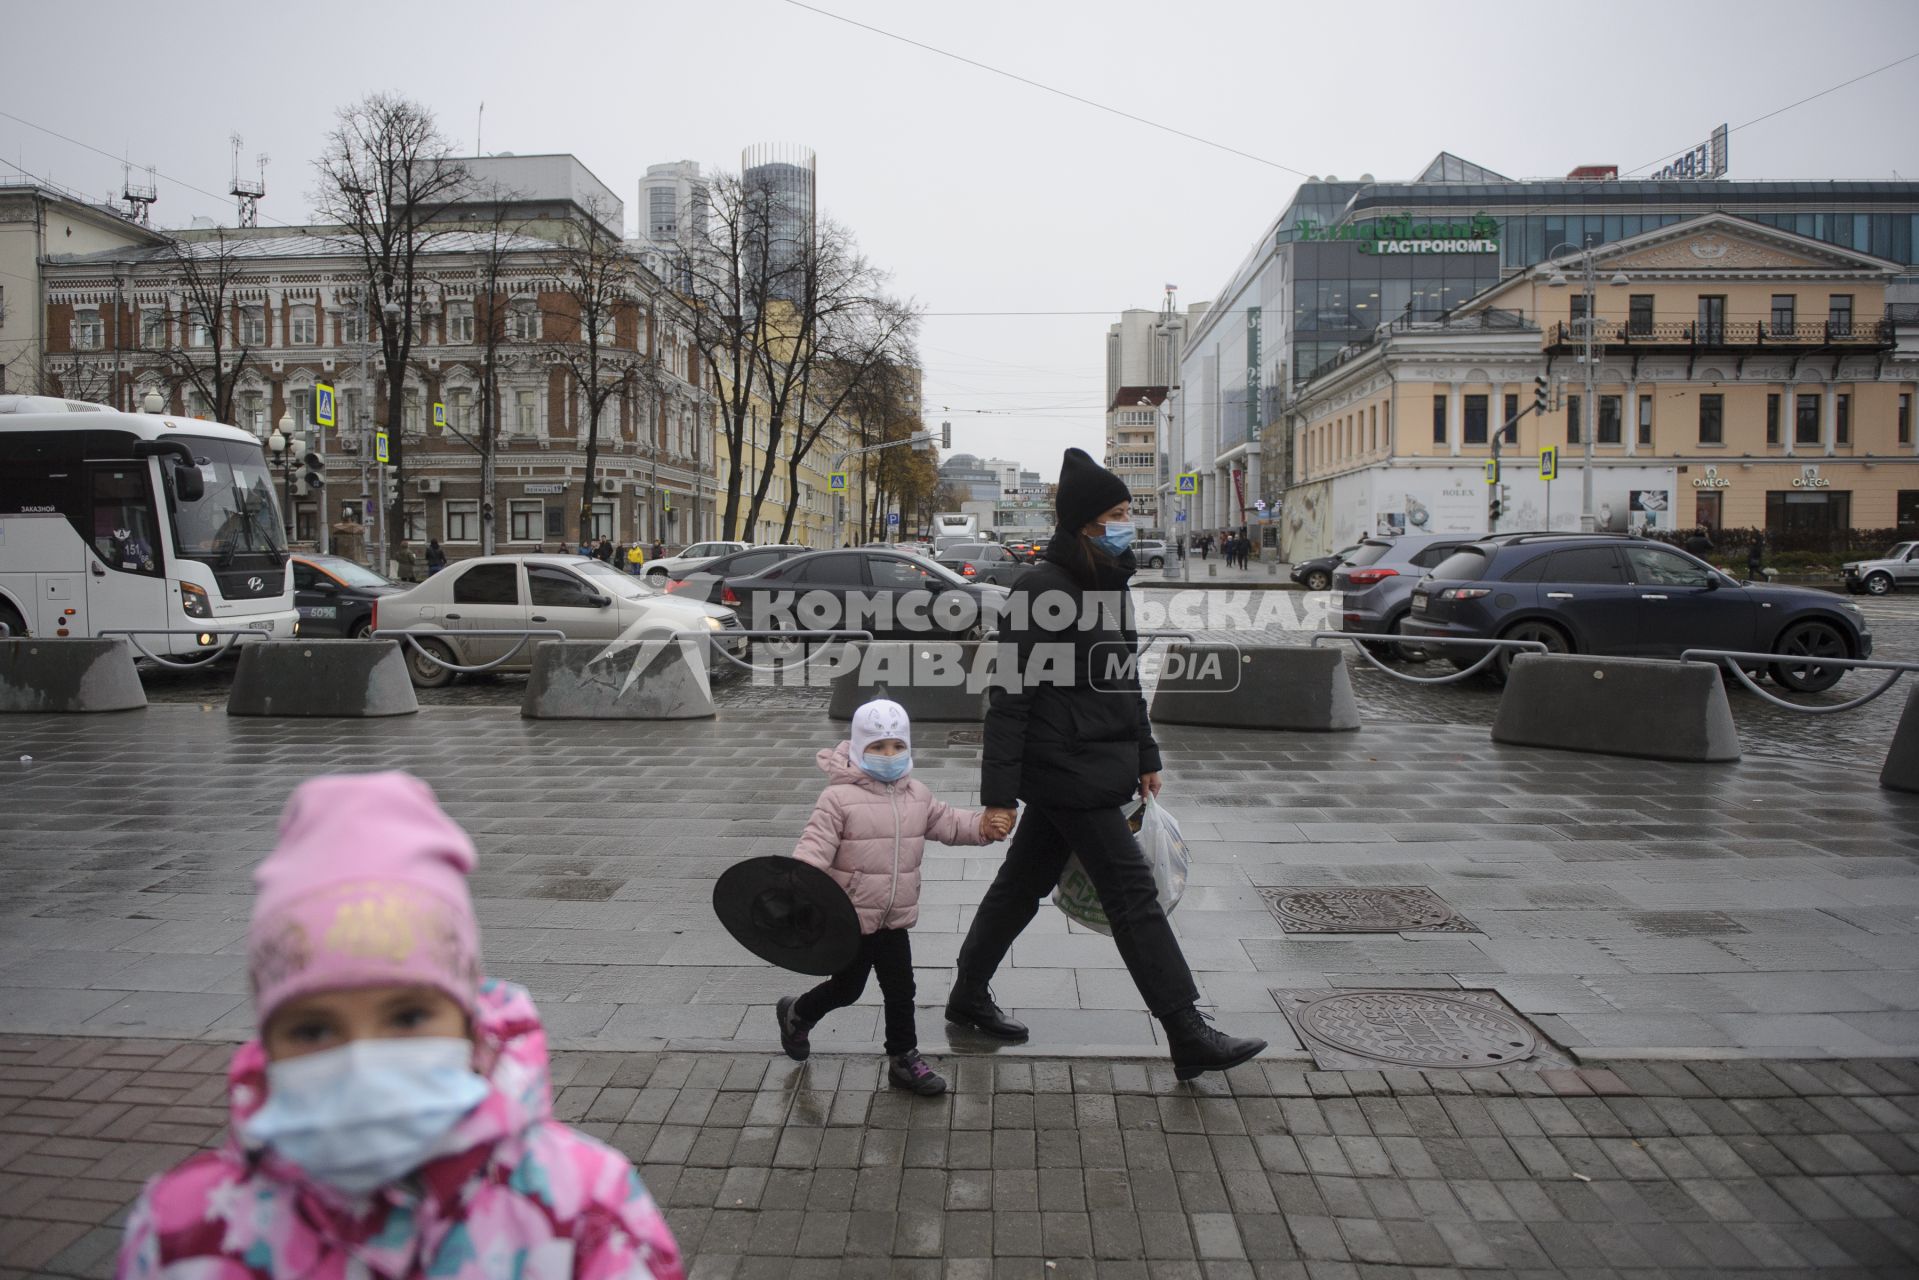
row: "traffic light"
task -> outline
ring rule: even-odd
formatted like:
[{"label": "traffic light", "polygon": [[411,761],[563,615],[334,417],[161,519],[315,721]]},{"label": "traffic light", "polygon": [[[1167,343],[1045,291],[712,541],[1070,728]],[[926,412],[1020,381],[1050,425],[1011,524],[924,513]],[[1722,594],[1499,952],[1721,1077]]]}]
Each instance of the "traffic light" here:
[{"label": "traffic light", "polygon": [[300,493],[305,494],[315,492],[323,488],[325,484],[325,462],[317,452],[308,451],[301,462],[303,471],[297,478]]},{"label": "traffic light", "polygon": [[941,447],[950,450],[952,447],[952,428],[950,422],[943,422],[941,429]]},{"label": "traffic light", "polygon": [[1534,411],[1543,415],[1550,409],[1551,393],[1549,380],[1544,374],[1535,376]]},{"label": "traffic light", "polygon": [[1507,491],[1507,486],[1502,484],[1495,484],[1489,489],[1488,511],[1489,529],[1496,527],[1506,507]]}]

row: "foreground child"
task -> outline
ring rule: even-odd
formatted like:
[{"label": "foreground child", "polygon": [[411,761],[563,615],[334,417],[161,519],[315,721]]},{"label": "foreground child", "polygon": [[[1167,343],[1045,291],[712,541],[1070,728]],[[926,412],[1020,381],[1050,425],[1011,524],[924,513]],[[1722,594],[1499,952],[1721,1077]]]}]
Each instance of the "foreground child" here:
[{"label": "foreground child", "polygon": [[890,1084],[928,1097],[944,1092],[947,1084],[918,1053],[914,1002],[915,986],[908,930],[917,920],[924,842],[979,846],[1007,836],[1011,824],[1002,820],[990,822],[983,812],[957,810],[934,798],[925,786],[911,777],[910,721],[903,707],[888,699],[862,705],[853,717],[850,740],[818,752],[817,763],[830,779],[799,841],[794,855],[826,871],[846,890],[859,916],[862,933],[860,951],[850,965],[802,996],[782,998],[776,1007],[781,1043],[790,1058],[803,1060],[810,1054],[809,1029],[831,1011],[855,1003],[863,993],[869,972],[876,972],[884,1000],[885,1040]]},{"label": "foreground child", "polygon": [[320,777],[298,787],[283,813],[277,847],[260,866],[247,950],[259,1037],[238,1049],[230,1068],[231,1132],[223,1149],[195,1156],[149,1183],[131,1213],[119,1263],[120,1277],[401,1277],[488,1275],[676,1280],[683,1274],[675,1242],[631,1165],[621,1154],[552,1120],[545,1033],[523,989],[481,977],[478,932],[466,886],[475,848],[420,780],[401,773]]}]

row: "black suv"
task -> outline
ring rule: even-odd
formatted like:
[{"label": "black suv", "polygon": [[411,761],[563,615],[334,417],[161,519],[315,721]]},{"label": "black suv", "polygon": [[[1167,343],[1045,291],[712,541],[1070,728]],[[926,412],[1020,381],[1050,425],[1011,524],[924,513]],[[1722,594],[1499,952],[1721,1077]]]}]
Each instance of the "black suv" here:
[{"label": "black suv", "polygon": [[[1536,640],[1550,651],[1674,659],[1691,647],[1804,657],[1869,658],[1873,642],[1861,611],[1835,594],[1816,590],[1738,582],[1690,554],[1654,540],[1601,534],[1522,534],[1485,537],[1463,547],[1435,567],[1414,591],[1403,633],[1439,641],[1449,636]],[[1845,668],[1781,662],[1766,668],[1783,687],[1806,692],[1828,689],[1843,676]],[[1480,651],[1461,649],[1444,655],[1463,667],[1480,658]],[[1488,670],[1502,681],[1511,658],[1504,653]]]}]

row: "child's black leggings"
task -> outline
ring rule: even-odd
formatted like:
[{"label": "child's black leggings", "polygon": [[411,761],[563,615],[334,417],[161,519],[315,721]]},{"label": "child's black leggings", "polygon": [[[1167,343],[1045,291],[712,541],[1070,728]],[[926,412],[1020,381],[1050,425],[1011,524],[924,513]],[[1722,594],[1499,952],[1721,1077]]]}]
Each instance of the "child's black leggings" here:
[{"label": "child's black leggings", "polygon": [[917,1038],[914,1001],[916,991],[909,935],[907,929],[881,929],[863,936],[856,958],[846,967],[800,997],[793,1007],[793,1015],[810,1023],[819,1021],[833,1010],[854,1004],[864,992],[869,971],[876,973],[884,1001],[885,1021],[885,1053],[896,1056],[917,1048]]}]

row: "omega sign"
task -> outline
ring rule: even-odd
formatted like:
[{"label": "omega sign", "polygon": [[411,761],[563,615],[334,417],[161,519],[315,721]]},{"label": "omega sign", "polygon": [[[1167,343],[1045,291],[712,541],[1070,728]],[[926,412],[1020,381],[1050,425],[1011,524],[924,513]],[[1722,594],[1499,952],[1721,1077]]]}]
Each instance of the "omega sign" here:
[{"label": "omega sign", "polygon": [[1704,490],[1722,490],[1730,487],[1730,481],[1720,476],[1718,468],[1714,466],[1707,466],[1702,477],[1693,479],[1691,483],[1695,489]]},{"label": "omega sign", "polygon": [[1814,465],[1804,466],[1802,475],[1793,479],[1792,484],[1795,488],[1806,489],[1821,489],[1830,487],[1830,480],[1820,476],[1818,467]]}]

